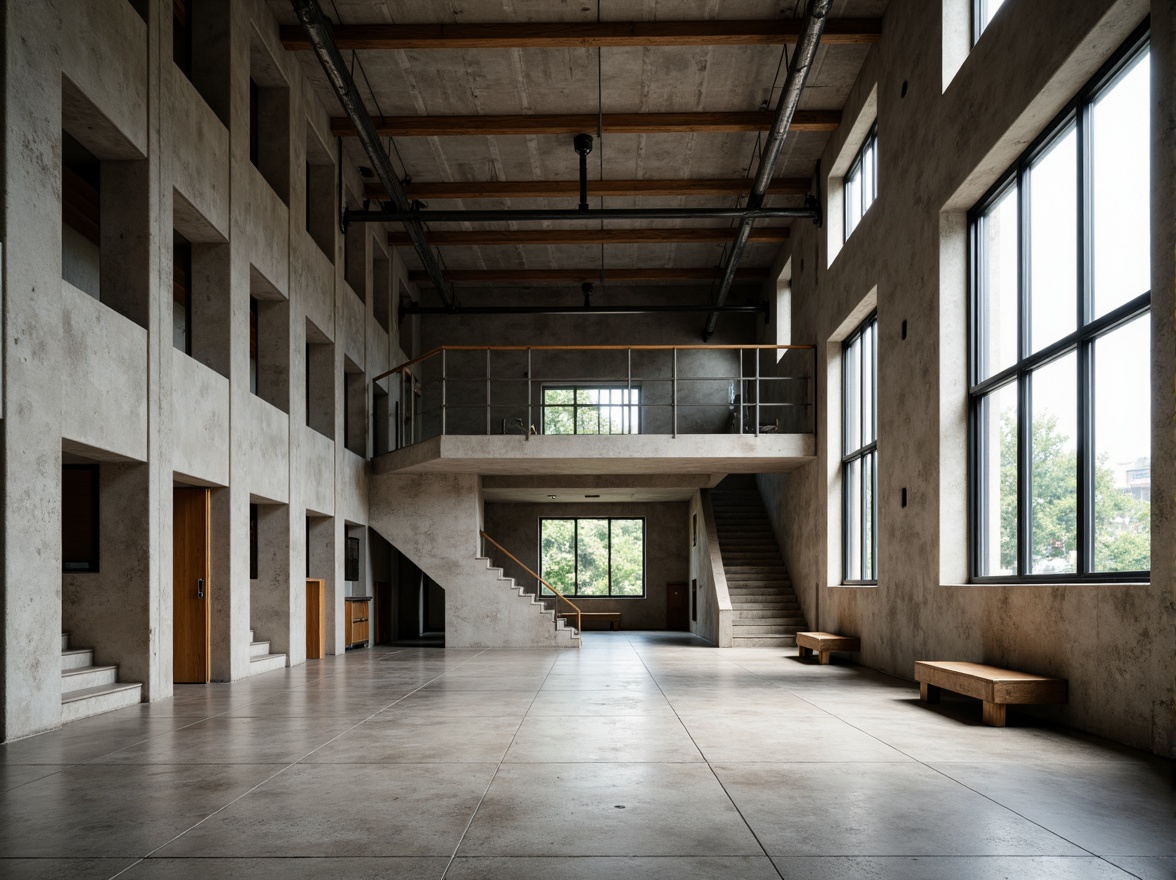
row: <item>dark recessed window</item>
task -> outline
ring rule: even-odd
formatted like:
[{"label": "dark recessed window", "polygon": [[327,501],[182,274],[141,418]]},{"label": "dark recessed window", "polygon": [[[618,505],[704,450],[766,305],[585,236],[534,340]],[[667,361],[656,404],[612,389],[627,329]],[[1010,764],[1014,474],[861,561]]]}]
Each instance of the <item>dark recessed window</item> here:
[{"label": "dark recessed window", "polygon": [[845,209],[844,228],[846,241],[877,197],[877,129],[876,124],[870,131],[864,143],[855,157],[845,178],[844,195]]},{"label": "dark recessed window", "polygon": [[258,519],[258,505],[250,503],[249,508],[249,579],[257,579],[259,570]]},{"label": "dark recessed window", "polygon": [[344,578],[346,581],[357,582],[359,579],[359,558],[360,542],[358,537],[346,537],[345,556],[345,574]]},{"label": "dark recessed window", "polygon": [[62,567],[64,572],[99,572],[99,466],[95,464],[68,464],[62,466]]},{"label": "dark recessed window", "polygon": [[1147,579],[1150,569],[1150,272],[1150,64],[1146,29],[1141,29],[996,185],[972,213],[971,465],[972,573],[975,580],[1100,581]]},{"label": "dark recessed window", "polygon": [[173,346],[188,355],[192,355],[191,323],[192,311],[191,295],[192,285],[192,245],[178,233],[173,232],[173,299],[172,312]]}]

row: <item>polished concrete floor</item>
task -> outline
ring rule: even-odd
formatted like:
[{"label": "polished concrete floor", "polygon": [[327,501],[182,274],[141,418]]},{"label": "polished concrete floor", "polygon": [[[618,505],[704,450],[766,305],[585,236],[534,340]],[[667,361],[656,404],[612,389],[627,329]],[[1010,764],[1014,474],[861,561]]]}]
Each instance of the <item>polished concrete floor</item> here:
[{"label": "polished concrete floor", "polygon": [[1007,729],[981,727],[979,703],[959,699],[933,707],[919,704],[914,686],[851,665],[818,666],[796,660],[795,649],[714,650],[684,634],[587,633],[581,651],[370,649],[233,684],[177,687],[176,697],[76,723],[58,732],[0,746],[0,878],[403,878],[546,878],[661,878],[679,880],[698,878],[1166,878],[1176,876],[1176,810],[1171,763],[1011,714]]}]

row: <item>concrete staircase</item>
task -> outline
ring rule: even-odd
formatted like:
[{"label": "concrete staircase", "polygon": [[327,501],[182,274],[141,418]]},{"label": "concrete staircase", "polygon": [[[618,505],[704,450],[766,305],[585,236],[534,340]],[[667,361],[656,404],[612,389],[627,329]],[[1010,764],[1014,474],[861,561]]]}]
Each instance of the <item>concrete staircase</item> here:
[{"label": "concrete staircase", "polygon": [[124,683],[117,680],[118,666],[93,666],[93,649],[72,649],[69,645],[69,633],[62,633],[62,724],[137,704],[142,699],[142,685],[138,683]]},{"label": "concrete staircase", "polygon": [[772,646],[779,647],[795,645],[795,632],[806,630],[806,623],[791,584],[777,541],[758,491],[753,489],[741,490],[713,490],[711,497],[723,565],[733,610],[732,631],[732,647]]},{"label": "concrete staircase", "polygon": [[270,653],[270,641],[259,641],[255,640],[254,630],[250,630],[250,676],[257,675],[286,667],[286,654]]},{"label": "concrete staircase", "polygon": [[580,633],[564,619],[556,616],[556,611],[549,603],[558,604],[558,597],[550,597],[545,600],[538,597],[536,588],[529,589],[518,585],[514,578],[505,576],[503,568],[494,566],[492,560],[486,557],[477,557],[476,562],[485,564],[489,572],[497,578],[499,589],[504,588],[513,592],[522,599],[529,599],[530,603],[546,624],[552,626],[557,640],[567,646],[579,647]]}]

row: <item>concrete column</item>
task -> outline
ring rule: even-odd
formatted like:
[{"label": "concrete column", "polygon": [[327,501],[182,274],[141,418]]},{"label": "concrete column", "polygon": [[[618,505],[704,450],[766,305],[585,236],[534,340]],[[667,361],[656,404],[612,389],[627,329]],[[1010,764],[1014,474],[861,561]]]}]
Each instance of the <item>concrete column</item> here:
[{"label": "concrete column", "polygon": [[5,7],[4,91],[5,145],[3,152],[3,320],[2,377],[4,382],[2,559],[3,595],[0,649],[3,688],[0,739],[11,740],[51,729],[60,725],[61,542],[60,527],[61,426],[58,363],[62,336],[61,309],[61,222],[57,206],[60,200],[61,60],[57,37],[62,27],[57,3],[7,3]]}]

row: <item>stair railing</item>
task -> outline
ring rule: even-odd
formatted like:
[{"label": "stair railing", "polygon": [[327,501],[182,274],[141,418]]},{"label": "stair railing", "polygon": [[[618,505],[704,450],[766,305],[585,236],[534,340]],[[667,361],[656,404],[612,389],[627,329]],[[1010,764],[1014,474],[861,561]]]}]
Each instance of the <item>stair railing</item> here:
[{"label": "stair railing", "polygon": [[[536,578],[537,582],[548,589],[558,598],[557,603],[556,625],[558,628],[558,621],[560,616],[558,612],[558,600],[562,600],[574,610],[576,617],[576,631],[581,633],[581,609],[573,603],[556,588],[507,550],[484,531],[480,531],[481,537],[499,550],[530,575]],[[541,591],[538,598],[543,598]]]}]

